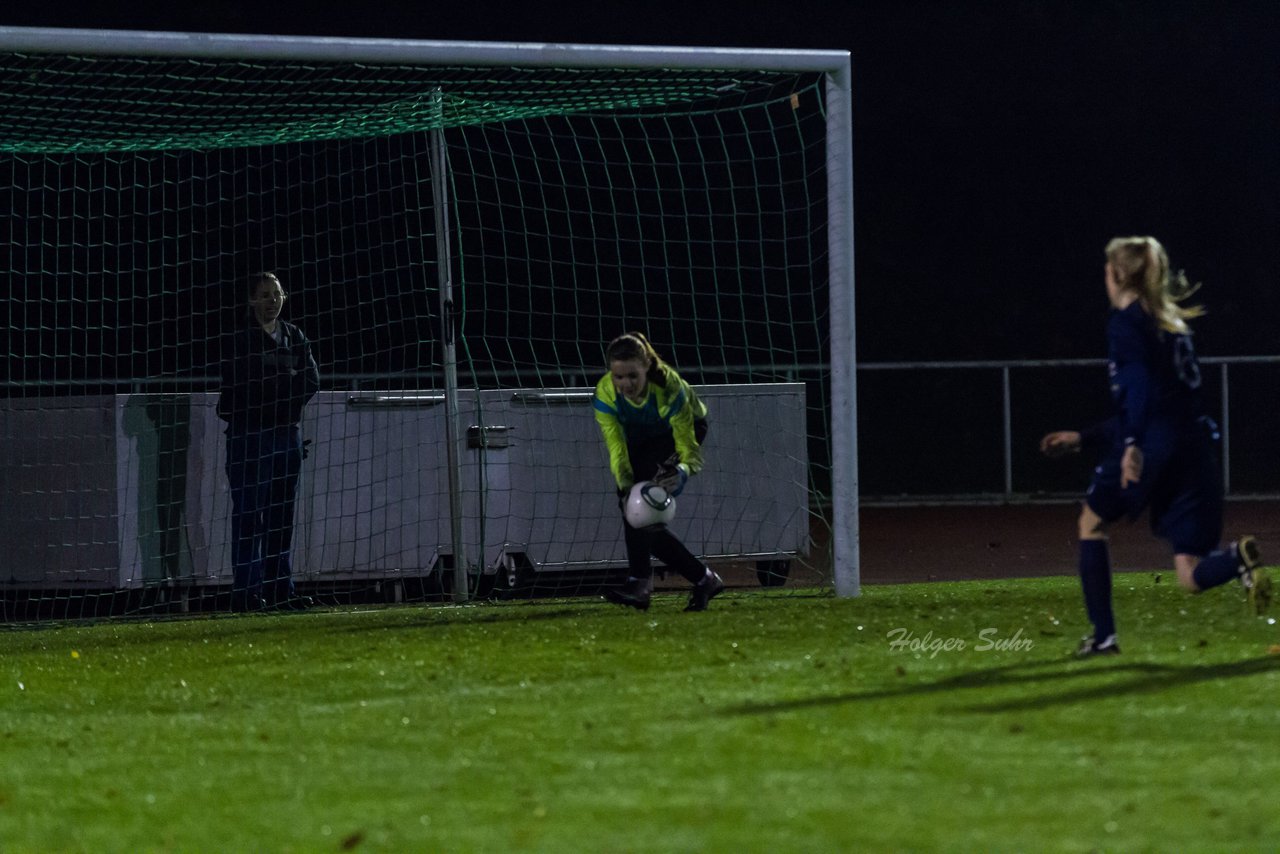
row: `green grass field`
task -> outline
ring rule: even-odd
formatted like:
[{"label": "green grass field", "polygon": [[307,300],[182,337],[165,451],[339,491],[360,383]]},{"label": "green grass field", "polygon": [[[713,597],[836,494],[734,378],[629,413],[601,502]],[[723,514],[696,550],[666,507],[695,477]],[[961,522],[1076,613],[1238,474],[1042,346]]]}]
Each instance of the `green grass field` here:
[{"label": "green grass field", "polygon": [[[586,599],[316,612],[289,616],[217,617],[11,630],[0,634],[0,851],[31,851],[769,851],[1261,851],[1280,845],[1280,805],[1274,796],[1280,764],[1280,626],[1245,614],[1235,588],[1190,598],[1165,575],[1118,575],[1116,592],[1123,656],[1079,662],[1067,657],[1084,628],[1076,581],[1069,578],[870,587],[857,599],[835,599],[813,590],[730,590],[703,614],[682,614],[683,596],[663,595],[644,615]],[[906,633],[921,642],[917,651],[890,645]]]}]

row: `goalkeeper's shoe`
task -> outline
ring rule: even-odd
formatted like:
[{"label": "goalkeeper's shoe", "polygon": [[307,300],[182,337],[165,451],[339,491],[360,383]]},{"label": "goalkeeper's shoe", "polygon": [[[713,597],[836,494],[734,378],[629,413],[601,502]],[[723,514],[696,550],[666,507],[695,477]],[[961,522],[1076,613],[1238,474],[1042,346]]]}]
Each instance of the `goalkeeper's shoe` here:
[{"label": "goalkeeper's shoe", "polygon": [[1260,567],[1261,561],[1260,547],[1253,536],[1243,536],[1234,545],[1237,556],[1240,581],[1246,592],[1246,602],[1249,610],[1256,614],[1265,613],[1270,606],[1273,587],[1271,577]]},{"label": "goalkeeper's shoe", "polygon": [[722,592],[726,586],[720,576],[709,568],[701,581],[693,586],[685,611],[702,611],[706,609],[710,600]]},{"label": "goalkeeper's shoe", "polygon": [[652,586],[651,579],[629,578],[627,582],[619,587],[606,589],[603,595],[610,602],[634,608],[641,611],[645,611],[650,607]]},{"label": "goalkeeper's shoe", "polygon": [[1112,634],[1101,640],[1091,635],[1083,638],[1075,654],[1075,658],[1088,658],[1096,656],[1114,655],[1121,653],[1115,635]]}]

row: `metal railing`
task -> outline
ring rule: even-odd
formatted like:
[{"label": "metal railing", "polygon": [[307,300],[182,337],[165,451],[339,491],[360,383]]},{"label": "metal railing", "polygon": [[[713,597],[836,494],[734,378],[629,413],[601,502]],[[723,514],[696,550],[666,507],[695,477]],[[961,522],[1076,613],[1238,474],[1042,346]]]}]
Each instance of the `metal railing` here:
[{"label": "metal railing", "polygon": [[[1064,400],[1053,375],[1077,372],[1076,394],[1085,388],[1094,392],[1096,414],[1105,415],[1108,408],[1104,359],[870,362],[858,364],[860,502],[866,504],[1058,502],[1077,499],[1087,480],[1042,484],[1026,470],[1039,468],[1038,455],[1028,450],[1047,429],[1070,428],[1079,408]],[[1253,464],[1274,457],[1273,437],[1280,435],[1280,408],[1256,403],[1272,400],[1280,389],[1280,356],[1203,357],[1205,402],[1220,426],[1223,481],[1228,498],[1280,499],[1280,466]],[[891,447],[893,453],[914,456],[951,422],[972,422],[990,425],[954,454],[934,461],[934,468],[956,476],[931,484],[927,475],[913,479],[874,475],[876,456]],[[19,394],[55,386],[66,389],[116,387],[119,391],[142,392],[160,389],[216,390],[217,376],[198,375],[182,377],[5,382],[0,385]],[[684,366],[681,374],[694,383],[717,381],[728,375],[770,375],[774,378],[828,385],[831,376],[826,362]],[[360,373],[325,374],[323,384],[330,389],[369,390],[391,382],[423,389],[439,388],[440,371],[429,370],[395,375]],[[911,375],[926,396],[943,387],[955,393],[950,405],[941,405],[918,423],[902,414],[902,397],[913,395]],[[829,441],[818,417],[809,427],[824,434],[810,436],[810,461],[816,470],[830,468]],[[529,371],[490,369],[475,374],[477,379],[505,383],[519,378],[529,385]],[[580,371],[555,379],[573,387],[593,384],[600,374]],[[1028,416],[1026,403],[1039,397],[1052,418]],[[824,408],[825,395],[813,388],[810,407]],[[885,385],[909,390],[887,394]],[[1025,379],[1034,376],[1040,380],[1025,388]],[[933,376],[933,385],[918,380]]]},{"label": "metal railing", "polygon": [[[1004,501],[1064,500],[1078,497],[1078,493],[1067,491],[1017,489],[1015,478],[1015,443],[1036,441],[1042,433],[1020,429],[1015,423],[1015,376],[1021,372],[1036,370],[1081,369],[1105,370],[1107,363],[1105,359],[1064,359],[1060,360],[995,360],[862,363],[858,367],[859,373],[894,372],[947,372],[966,371],[991,372],[998,376],[999,387],[1001,487],[999,491],[976,489],[972,491],[912,492],[889,495],[863,494],[863,503],[915,503],[982,499]],[[1243,367],[1280,365],[1280,356],[1201,357],[1202,367],[1216,367],[1215,377],[1206,370],[1204,383],[1206,406],[1219,425],[1221,437],[1220,451],[1224,488],[1228,498],[1269,499],[1280,498],[1280,466],[1272,466],[1276,473],[1263,490],[1257,487],[1257,478],[1253,478],[1253,487],[1240,492],[1233,487],[1233,474],[1248,462],[1232,459],[1233,368],[1238,374]],[[1268,427],[1264,432],[1274,436],[1280,429],[1280,416],[1272,406],[1251,408],[1250,418],[1276,422],[1274,431]],[[956,417],[957,412],[940,413],[940,418]],[[1096,379],[1100,388],[1105,380],[1104,375]],[[866,431],[860,427],[860,433],[864,438]],[[1275,379],[1280,387],[1280,374]]]}]

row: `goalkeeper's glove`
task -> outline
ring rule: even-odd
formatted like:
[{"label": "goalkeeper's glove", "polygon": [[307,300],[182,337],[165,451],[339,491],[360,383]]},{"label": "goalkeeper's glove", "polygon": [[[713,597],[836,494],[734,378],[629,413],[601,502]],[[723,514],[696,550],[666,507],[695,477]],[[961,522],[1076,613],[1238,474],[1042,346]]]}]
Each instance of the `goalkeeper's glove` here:
[{"label": "goalkeeper's glove", "polygon": [[664,463],[657,471],[652,479],[654,483],[660,486],[673,496],[680,495],[689,478],[688,468],[679,463]]}]

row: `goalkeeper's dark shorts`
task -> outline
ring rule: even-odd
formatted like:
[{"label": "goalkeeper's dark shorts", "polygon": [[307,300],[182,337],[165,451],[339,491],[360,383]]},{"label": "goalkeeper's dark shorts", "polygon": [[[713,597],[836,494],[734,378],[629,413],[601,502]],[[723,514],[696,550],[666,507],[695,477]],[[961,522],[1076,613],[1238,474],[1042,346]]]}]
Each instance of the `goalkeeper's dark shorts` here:
[{"label": "goalkeeper's dark shorts", "polygon": [[1220,464],[1212,432],[1198,425],[1193,430],[1176,432],[1171,424],[1160,422],[1154,424],[1143,441],[1144,465],[1140,481],[1125,488],[1120,487],[1123,446],[1114,446],[1095,470],[1085,503],[1105,522],[1113,522],[1122,518],[1136,519],[1144,510],[1148,511],[1151,529],[1156,536],[1169,542],[1175,554],[1207,555],[1221,543],[1224,499]]}]

